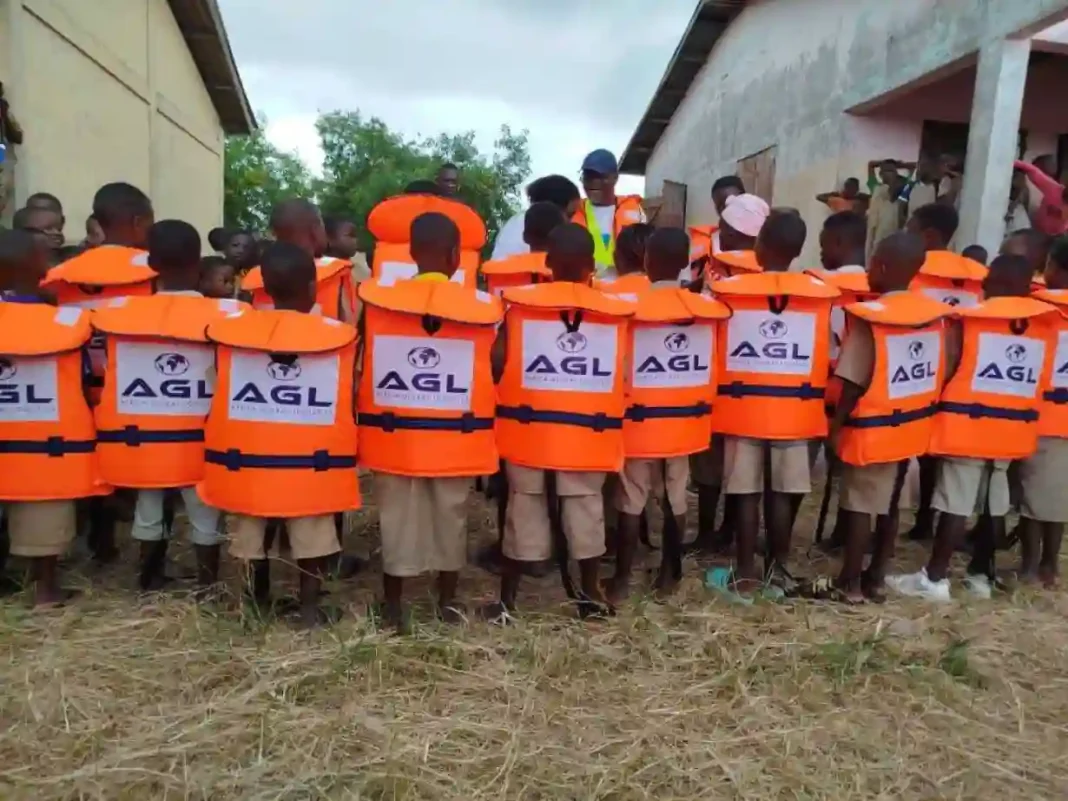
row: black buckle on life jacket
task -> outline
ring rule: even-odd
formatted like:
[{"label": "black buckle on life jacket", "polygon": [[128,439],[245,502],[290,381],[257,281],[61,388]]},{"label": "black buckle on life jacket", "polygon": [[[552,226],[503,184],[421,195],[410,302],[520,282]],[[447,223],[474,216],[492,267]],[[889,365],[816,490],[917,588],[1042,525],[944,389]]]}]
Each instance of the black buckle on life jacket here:
[{"label": "black buckle on life jacket", "polygon": [[1009,320],[1009,328],[1010,332],[1016,335],[1022,335],[1027,331],[1030,324],[1030,320],[1023,318],[1018,319]]},{"label": "black buckle on life jacket", "polygon": [[46,443],[46,456],[57,458],[64,456],[66,451],[64,445],[65,441],[63,437],[59,436],[52,436],[47,438]]},{"label": "black buckle on life jacket", "polygon": [[569,318],[569,314],[567,310],[560,311],[560,318],[564,325],[567,332],[572,333],[578,331],[583,319],[584,314],[582,309],[578,309],[574,311],[573,318]]},{"label": "black buckle on life jacket", "polygon": [[429,314],[424,314],[421,319],[421,324],[423,329],[428,335],[433,336],[441,330],[443,323],[442,318]]},{"label": "black buckle on life jacket", "polygon": [[786,309],[789,303],[790,298],[786,295],[781,295],[777,296],[769,296],[767,300],[769,311],[776,315],[781,315]]},{"label": "black buckle on life jacket", "polygon": [[141,435],[141,431],[139,427],[134,425],[127,425],[122,430],[122,440],[125,445],[129,447],[140,447],[143,443]]},{"label": "black buckle on life jacket", "polygon": [[323,449],[312,452],[312,469],[316,472],[324,472],[330,469],[330,456],[329,451]]},{"label": "black buckle on life jacket", "polygon": [[459,419],[459,429],[460,433],[469,434],[475,432],[475,424],[476,416],[471,412],[464,412]]},{"label": "black buckle on life jacket", "polygon": [[512,408],[512,414],[509,415],[510,419],[525,425],[529,424],[533,421],[534,411],[530,405],[520,405]]}]

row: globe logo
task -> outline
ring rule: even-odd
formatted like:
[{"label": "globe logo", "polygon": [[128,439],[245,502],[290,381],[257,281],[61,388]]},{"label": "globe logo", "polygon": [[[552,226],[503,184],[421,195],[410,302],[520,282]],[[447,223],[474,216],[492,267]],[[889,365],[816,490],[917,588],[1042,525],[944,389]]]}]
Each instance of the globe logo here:
[{"label": "globe logo", "polygon": [[961,302],[960,298],[953,296],[947,296],[942,297],[941,302],[952,307],[958,306]]},{"label": "globe logo", "polygon": [[788,332],[788,327],[784,321],[777,319],[770,319],[761,323],[759,327],[759,333],[766,339],[782,339]]},{"label": "globe logo", "polygon": [[270,377],[277,381],[293,381],[301,375],[301,368],[298,362],[288,363],[271,359],[267,367],[267,372]]},{"label": "globe logo", "polygon": [[420,369],[432,369],[440,363],[441,359],[440,355],[433,347],[420,346],[410,350],[407,355],[407,360],[411,366]]},{"label": "globe logo", "polygon": [[175,377],[185,374],[190,368],[190,363],[186,357],[177,353],[163,353],[154,360],[155,369],[164,376]]},{"label": "globe logo", "polygon": [[687,350],[689,348],[690,342],[688,335],[681,332],[677,332],[669,335],[665,338],[664,343],[665,348],[670,352],[677,353]]},{"label": "globe logo", "polygon": [[567,332],[557,337],[556,342],[557,347],[562,351],[569,354],[573,354],[578,353],[586,349],[588,342],[586,337],[581,332]]},{"label": "globe logo", "polygon": [[918,361],[922,359],[925,353],[925,347],[922,341],[917,340],[910,343],[908,347],[908,353],[910,358],[914,361]]},{"label": "globe logo", "polygon": [[14,362],[9,359],[0,357],[0,380],[8,380],[14,377],[17,373],[17,368]]},{"label": "globe logo", "polygon": [[1027,352],[1025,347],[1021,344],[1012,344],[1006,350],[1006,358],[1011,362],[1015,364],[1021,364],[1026,358]]}]

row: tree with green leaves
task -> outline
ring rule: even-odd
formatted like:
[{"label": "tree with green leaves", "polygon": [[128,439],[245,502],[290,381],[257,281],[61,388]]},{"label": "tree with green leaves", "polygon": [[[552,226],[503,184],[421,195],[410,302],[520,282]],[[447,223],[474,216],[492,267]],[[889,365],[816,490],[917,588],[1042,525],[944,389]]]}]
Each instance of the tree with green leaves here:
[{"label": "tree with green leaves", "polygon": [[361,243],[371,245],[364,223],[371,209],[383,199],[400,193],[415,180],[433,180],[441,164],[454,163],[461,172],[459,197],[476,209],[487,225],[491,242],[502,224],[522,206],[522,188],[531,173],[527,132],[515,133],[506,125],[502,126],[491,153],[482,153],[475,143],[474,133],[446,134],[414,140],[389,129],[380,118],[365,118],[358,112],[333,112],[321,115],[316,125],[324,155],[321,178],[310,179],[299,159],[272,146],[259,130],[252,138],[227,141],[226,188],[226,224],[264,230],[271,206],[281,198],[296,194],[315,198],[324,212],[352,219],[357,225]]},{"label": "tree with green leaves", "polygon": [[293,196],[311,197],[314,189],[312,177],[307,166],[294,154],[283,151],[268,141],[264,133],[266,122],[261,119],[257,130],[248,136],[234,136],[227,138],[225,145],[224,172],[224,220],[227,227],[266,232],[272,208],[280,201]]}]

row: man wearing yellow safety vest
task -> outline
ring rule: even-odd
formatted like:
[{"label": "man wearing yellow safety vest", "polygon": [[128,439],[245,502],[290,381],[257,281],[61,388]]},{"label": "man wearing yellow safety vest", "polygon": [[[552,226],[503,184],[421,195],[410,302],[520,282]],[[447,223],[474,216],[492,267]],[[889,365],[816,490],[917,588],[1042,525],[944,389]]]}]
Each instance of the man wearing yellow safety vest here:
[{"label": "man wearing yellow safety vest", "polygon": [[635,195],[616,196],[615,189],[618,178],[618,163],[615,156],[607,149],[598,149],[588,154],[582,163],[582,184],[587,197],[573,216],[572,221],[587,228],[594,240],[597,278],[615,277],[614,260],[615,244],[620,231],[626,226],[646,221],[640,197]]}]

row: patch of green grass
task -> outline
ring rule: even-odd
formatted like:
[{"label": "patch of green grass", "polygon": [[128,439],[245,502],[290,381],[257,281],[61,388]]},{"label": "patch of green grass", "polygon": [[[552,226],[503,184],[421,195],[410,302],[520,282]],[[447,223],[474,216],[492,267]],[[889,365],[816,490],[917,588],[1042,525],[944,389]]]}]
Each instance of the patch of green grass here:
[{"label": "patch of green grass", "polygon": [[988,682],[972,665],[969,658],[969,648],[971,643],[970,639],[955,639],[943,650],[937,663],[939,669],[956,681],[980,689],[984,688]]},{"label": "patch of green grass", "polygon": [[894,660],[884,636],[880,633],[861,638],[827,642],[817,647],[813,654],[813,662],[836,682],[843,683],[863,673],[881,673],[890,669]]}]

